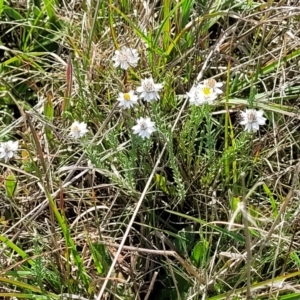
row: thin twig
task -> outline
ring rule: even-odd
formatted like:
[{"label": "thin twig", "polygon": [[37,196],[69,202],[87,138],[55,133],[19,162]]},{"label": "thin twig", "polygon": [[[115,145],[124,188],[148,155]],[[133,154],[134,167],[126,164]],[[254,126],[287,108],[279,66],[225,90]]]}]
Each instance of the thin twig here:
[{"label": "thin twig", "polygon": [[144,299],[144,300],[148,300],[149,296],[150,296],[151,292],[153,289],[154,284],[156,280],[158,273],[157,271],[155,272],[154,273],[150,283],[147,293]]}]

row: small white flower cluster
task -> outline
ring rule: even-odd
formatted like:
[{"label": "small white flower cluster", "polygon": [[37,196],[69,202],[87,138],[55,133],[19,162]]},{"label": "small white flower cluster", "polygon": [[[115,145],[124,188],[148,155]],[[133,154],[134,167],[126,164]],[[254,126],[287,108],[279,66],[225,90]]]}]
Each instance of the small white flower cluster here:
[{"label": "small white flower cluster", "polygon": [[155,101],[160,99],[160,97],[158,93],[162,88],[163,87],[162,84],[155,84],[152,78],[150,77],[151,78],[142,79],[141,84],[142,85],[137,88],[137,92],[140,93],[140,97],[144,99],[145,101],[150,102],[153,100]]},{"label": "small white flower cluster", "polygon": [[[155,83],[152,77],[141,79],[141,85],[137,87],[136,91],[139,95],[138,97],[132,89],[126,93],[120,93],[116,101],[119,101],[118,106],[123,109],[127,109],[132,107],[138,103],[138,98],[144,99],[147,102],[156,101],[160,99],[159,92],[164,85]],[[136,68],[139,57],[136,49],[122,47],[121,50],[117,50],[112,58],[114,62],[114,67],[119,67],[119,65],[121,69],[127,70],[130,66]],[[137,120],[137,124],[132,128],[135,135],[136,134],[143,138],[149,138],[152,133],[156,131],[155,124],[149,117],[144,118],[142,117]]]},{"label": "small white flower cluster", "polygon": [[16,157],[16,155],[15,153],[18,149],[18,141],[8,141],[6,142],[2,142],[0,145],[0,159],[4,159],[5,162],[8,162],[11,158]]},{"label": "small white flower cluster", "polygon": [[[162,88],[162,84],[158,84],[154,83],[153,78],[149,77],[151,78],[146,78],[141,80],[141,86],[137,87],[136,91],[140,94],[139,97],[144,99],[144,100],[148,102],[155,101],[160,99],[159,93],[158,93]],[[138,96],[136,95],[135,94],[133,90],[131,90],[127,93],[119,93],[119,97],[117,99],[119,102],[118,106],[124,109],[130,108],[138,103]]]},{"label": "small white flower cluster", "polygon": [[[213,78],[204,80],[203,84],[194,85],[191,89],[187,94],[188,98],[189,98],[190,104],[198,106],[206,103],[212,105],[219,95],[224,92],[220,89],[224,84],[220,82],[216,82]],[[240,123],[241,125],[245,125],[245,131],[250,132],[257,132],[260,125],[264,125],[267,119],[263,115],[263,111],[261,110],[256,111],[255,109],[246,109],[246,111],[241,113],[241,117],[242,121]]]},{"label": "small white flower cluster", "polygon": [[131,90],[127,93],[119,93],[119,98],[118,96],[117,101],[119,101],[119,106],[123,108],[124,109],[130,108],[138,103],[138,96],[136,95],[135,94],[133,90]]},{"label": "small white flower cluster", "polygon": [[[153,78],[149,77],[151,78],[142,79],[141,85],[136,89],[139,94],[140,98],[143,98],[146,102],[156,101],[160,99],[159,92],[162,88],[162,84],[158,84],[154,83]],[[155,122],[152,122],[149,117],[144,118],[142,117],[137,120],[137,125],[132,127],[134,134],[137,134],[144,139],[145,138],[149,138],[152,133],[156,131]],[[119,106],[123,108],[123,109],[130,108],[135,105],[138,101],[138,96],[136,96],[132,90],[127,93],[119,93],[119,97],[117,99],[119,102]]]},{"label": "small white flower cluster", "polygon": [[217,82],[213,79],[212,78],[210,79],[204,80],[203,84],[198,84],[193,86],[189,92],[187,94],[190,100],[190,104],[192,104],[198,106],[206,103],[211,104],[217,99],[218,95],[222,94],[224,92],[220,89],[223,85],[224,84],[221,82]]},{"label": "small white flower cluster", "polygon": [[[139,98],[143,99],[148,102],[160,100],[159,91],[163,88],[162,84],[154,83],[153,77],[149,77],[141,80],[141,86],[137,87],[136,91],[139,95],[138,97],[133,90],[124,93],[120,92],[117,99],[119,108],[120,107],[123,109],[128,109],[132,107],[137,104]],[[136,49],[129,48],[124,46],[120,50],[116,50],[114,55],[112,59],[114,62],[114,66],[115,68],[119,67],[124,70],[126,70],[130,67],[136,67],[140,58]],[[143,138],[149,138],[152,133],[156,131],[155,124],[149,117],[144,118],[142,117],[136,120],[137,124],[132,127],[133,132]],[[88,132],[86,123],[82,122],[75,121],[71,126],[69,135],[75,139],[81,138],[83,136]]]},{"label": "small white flower cluster", "polygon": [[[159,92],[164,85],[155,83],[152,77],[141,79],[141,85],[135,90],[139,95],[138,97],[133,90],[124,93],[120,92],[117,99],[119,107],[123,109],[129,109],[138,103],[139,98],[143,99],[147,102],[156,101],[160,99]],[[216,99],[224,92],[220,89],[224,86],[222,82],[217,82],[215,79],[211,78],[203,81],[203,83],[199,83],[193,86],[187,94],[190,104],[198,106],[205,104],[213,104]],[[115,68],[119,67],[125,71],[130,67],[136,67],[140,58],[137,49],[129,48],[124,46],[120,50],[116,50],[113,59]],[[264,125],[267,119],[263,117],[263,111],[261,110],[257,111],[253,109],[246,109],[246,111],[241,113],[242,120],[240,124],[245,126],[245,130],[249,132],[253,131],[254,132],[258,131],[260,125]],[[142,117],[136,120],[137,124],[132,127],[133,133],[137,134],[143,138],[149,138],[152,133],[156,131],[155,124],[149,117],[144,118]],[[75,121],[71,126],[69,135],[75,139],[81,138],[83,136],[88,132],[86,123]]]}]

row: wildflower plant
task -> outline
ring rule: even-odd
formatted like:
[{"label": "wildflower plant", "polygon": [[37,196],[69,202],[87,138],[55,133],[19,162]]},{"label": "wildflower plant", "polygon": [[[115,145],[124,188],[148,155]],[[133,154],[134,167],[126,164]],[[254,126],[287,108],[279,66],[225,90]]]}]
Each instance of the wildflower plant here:
[{"label": "wildflower plant", "polygon": [[8,142],[4,142],[0,143],[0,159],[4,159],[4,160],[6,163],[12,158],[16,156],[16,152],[18,149],[18,141],[6,141]]},{"label": "wildflower plant", "polygon": [[219,88],[223,86],[222,82],[217,82],[213,79],[206,79],[208,80],[204,80],[203,84],[198,83],[198,84],[192,86],[191,90],[187,93],[188,99],[189,97],[190,104],[198,106],[206,103],[209,104],[213,104],[219,95],[223,93],[223,91]]},{"label": "wildflower plant", "polygon": [[114,66],[115,68],[119,67],[124,70],[126,70],[130,67],[136,67],[138,63],[139,59],[139,55],[136,49],[125,47],[127,46],[123,46],[120,50],[116,50],[115,53],[115,54],[112,59],[114,62]]},{"label": "wildflower plant", "polygon": [[123,108],[124,109],[130,108],[137,104],[138,102],[138,96],[136,95],[135,94],[133,90],[128,91],[130,92],[124,93],[119,93],[119,95],[117,99],[119,102],[118,106]]},{"label": "wildflower plant", "polygon": [[82,137],[88,132],[87,125],[86,123],[77,121],[74,121],[71,126],[70,128],[70,132],[69,134],[72,138],[77,139],[81,138]]},{"label": "wildflower plant", "polygon": [[[0,143],[0,212],[1,268],[6,271],[0,277],[0,299],[17,295],[24,298],[140,299],[222,299],[236,297],[249,300],[256,289],[269,297],[298,299],[297,282],[300,266],[297,250],[297,226],[292,226],[299,212],[295,195],[299,188],[298,141],[300,137],[298,103],[300,88],[298,77],[300,53],[296,43],[298,10],[292,0],[284,6],[270,3],[267,7],[258,3],[248,4],[223,1],[205,7],[194,1],[160,1],[159,6],[147,1],[120,1],[108,6],[97,0],[92,8],[90,1],[76,1],[75,12],[66,0],[59,5],[54,1],[27,1],[26,7],[4,0],[2,7],[0,57],[0,135],[6,142]],[[223,13],[228,11],[234,16],[229,23]],[[30,274],[24,278],[18,276],[11,280],[11,274]],[[271,276],[273,284],[281,282],[281,289],[269,284]],[[116,275],[116,266],[122,270],[122,277]],[[243,132],[259,133],[259,138]],[[7,192],[11,183],[18,187]],[[152,273],[146,272],[150,260]],[[276,37],[280,38],[275,47],[273,43]],[[20,25],[26,26],[20,35]],[[268,243],[267,236],[272,237],[272,243]],[[47,39],[39,32],[46,31]]]},{"label": "wildflower plant", "polygon": [[223,92],[223,90],[219,88],[222,88],[223,87],[223,83],[222,82],[218,82],[214,79],[212,78],[208,78],[210,79],[205,79],[203,83],[203,86],[206,87],[212,88],[214,93],[218,95],[222,94]]},{"label": "wildflower plant", "polygon": [[152,122],[149,117],[145,118],[142,117],[137,120],[137,124],[136,125],[132,127],[133,131],[133,133],[138,135],[144,139],[145,138],[150,138],[150,135],[154,132],[156,131],[155,124],[155,122]]},{"label": "wildflower plant", "polygon": [[266,119],[267,118],[263,117],[263,110],[247,109],[243,112],[242,110],[241,113],[241,117],[242,119],[240,123],[241,125],[245,125],[245,131],[250,132],[256,132],[259,130],[259,126],[264,125],[265,125],[266,121]]},{"label": "wildflower plant", "polygon": [[140,98],[142,98],[146,101],[149,102],[153,100],[155,101],[160,99],[159,91],[162,89],[163,85],[159,83],[154,83],[154,81],[152,77],[150,77],[148,78],[142,79],[141,84],[141,86],[137,87],[137,91],[140,95]]}]

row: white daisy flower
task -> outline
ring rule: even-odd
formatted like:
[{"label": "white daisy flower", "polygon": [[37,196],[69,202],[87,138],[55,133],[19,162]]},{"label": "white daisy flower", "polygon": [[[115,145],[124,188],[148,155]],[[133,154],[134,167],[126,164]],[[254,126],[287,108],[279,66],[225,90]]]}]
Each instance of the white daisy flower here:
[{"label": "white daisy flower", "polygon": [[132,128],[134,132],[134,134],[137,134],[143,138],[149,138],[152,133],[156,131],[155,124],[155,122],[153,122],[149,119],[151,118],[145,118],[141,117],[141,118],[137,120],[137,125],[133,126]]},{"label": "white daisy flower", "polygon": [[8,141],[0,144],[0,156],[1,160],[3,158],[5,161],[6,162],[10,159],[15,156],[15,153],[18,149],[18,141]]},{"label": "white daisy flower", "polygon": [[87,124],[83,122],[74,121],[70,128],[70,132],[69,135],[75,139],[77,139],[84,136],[88,131],[87,128]]},{"label": "white daisy flower", "polygon": [[119,97],[116,99],[119,101],[119,105],[118,106],[122,107],[124,109],[129,108],[137,104],[138,100],[138,96],[134,94],[134,90],[133,92],[132,90],[127,93],[119,93]]},{"label": "white daisy flower", "polygon": [[258,111],[254,109],[246,109],[246,111],[245,112],[241,112],[241,116],[242,120],[240,123],[241,125],[245,125],[245,131],[252,132],[250,131],[257,132],[258,130],[260,125],[264,125],[267,119],[264,116],[263,118],[263,113],[265,113],[261,110],[258,110]]},{"label": "white daisy flower", "polygon": [[193,104],[197,106],[201,105],[205,103],[212,104],[216,98],[217,98],[218,94],[214,92],[213,88],[210,87],[202,84],[198,84],[198,85],[192,87],[190,91],[190,92],[187,93],[187,95],[190,99],[190,104]]},{"label": "white daisy flower", "polygon": [[161,84],[155,84],[153,80],[153,78],[149,77],[151,78],[142,79],[141,84],[141,86],[137,88],[137,92],[140,93],[140,97],[144,99],[145,101],[149,102],[152,100],[159,100],[160,98],[159,94],[157,93],[162,89],[163,85]]},{"label": "white daisy flower", "polygon": [[218,94],[222,94],[224,92],[220,89],[223,85],[223,83],[221,82],[217,82],[215,79],[212,78],[204,80],[203,84],[205,84],[203,85],[209,87],[213,89],[214,93]]},{"label": "white daisy flower", "polygon": [[114,61],[114,65],[112,65],[116,68],[120,66],[122,70],[123,69],[126,70],[130,67],[136,67],[139,60],[139,55],[136,49],[129,48],[124,46],[120,50],[116,50],[115,53],[115,54],[112,59]]}]

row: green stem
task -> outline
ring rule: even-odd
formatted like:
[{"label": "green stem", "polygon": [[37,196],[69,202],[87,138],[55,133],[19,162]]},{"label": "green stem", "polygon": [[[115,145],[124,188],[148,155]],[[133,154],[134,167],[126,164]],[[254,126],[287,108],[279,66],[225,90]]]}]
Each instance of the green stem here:
[{"label": "green stem", "polygon": [[[230,83],[230,61],[228,61],[227,79],[226,86],[226,97],[225,108],[226,112],[225,117],[225,153],[226,153],[229,147],[229,135],[228,130],[229,122],[229,118],[228,103],[229,99]],[[229,182],[230,174],[230,170],[229,159],[227,155],[225,158],[225,172],[226,182]]]}]

